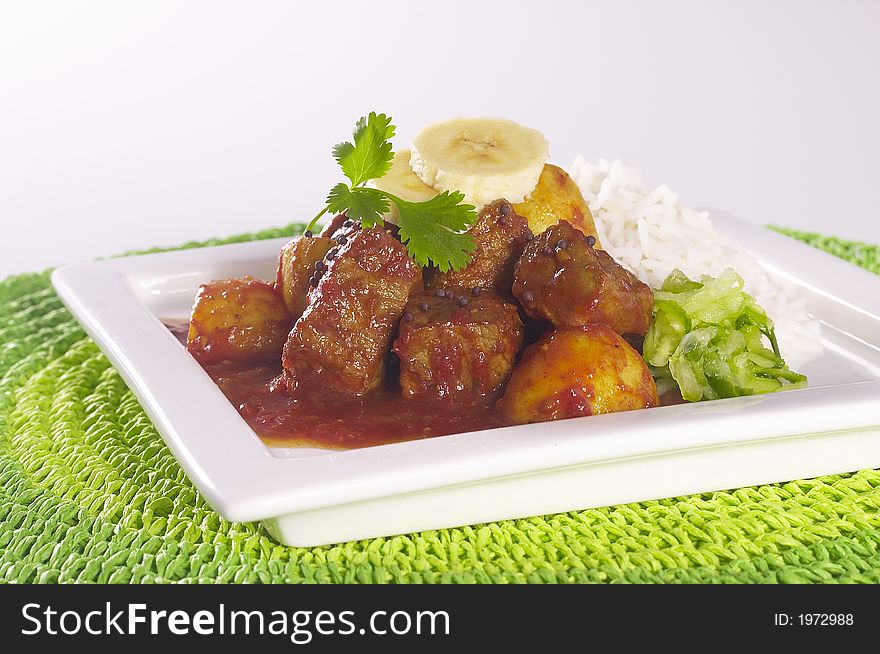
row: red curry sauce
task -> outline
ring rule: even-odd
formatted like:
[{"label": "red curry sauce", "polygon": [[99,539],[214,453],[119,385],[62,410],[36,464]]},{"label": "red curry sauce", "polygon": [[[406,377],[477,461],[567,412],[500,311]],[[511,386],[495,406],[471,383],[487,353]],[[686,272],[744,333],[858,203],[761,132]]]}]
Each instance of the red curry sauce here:
[{"label": "red curry sauce", "polygon": [[247,368],[237,367],[230,364],[220,364],[204,368],[253,430],[269,445],[306,446],[336,449],[350,449],[505,426],[505,421],[487,406],[439,407],[435,410],[426,410],[425,403],[402,399],[397,388],[382,387],[361,398],[328,397],[320,392],[299,394],[296,398],[272,384],[281,372],[281,367],[264,366]]},{"label": "red curry sauce", "polygon": [[[425,402],[402,399],[399,388],[389,384],[373,391],[367,396],[359,398],[330,397],[318,390],[294,398],[274,384],[281,372],[281,364],[250,366],[225,362],[203,367],[255,433],[269,446],[310,447],[329,449],[351,449],[508,426],[508,422],[487,403],[461,406],[426,406]],[[185,345],[189,321],[168,321],[165,326]],[[680,397],[663,396],[660,405],[683,403]]]},{"label": "red curry sauce", "polygon": [[[301,393],[295,398],[274,383],[281,373],[280,360],[277,365],[244,365],[227,362],[202,366],[248,424],[263,441],[269,446],[312,447],[331,449],[351,449],[499,427],[509,424],[486,403],[453,407],[439,406],[426,410],[425,402],[402,399],[399,389],[390,384],[372,391],[368,396],[357,398],[329,397],[316,388],[312,393]],[[164,320],[166,327],[185,345],[189,321]]]}]

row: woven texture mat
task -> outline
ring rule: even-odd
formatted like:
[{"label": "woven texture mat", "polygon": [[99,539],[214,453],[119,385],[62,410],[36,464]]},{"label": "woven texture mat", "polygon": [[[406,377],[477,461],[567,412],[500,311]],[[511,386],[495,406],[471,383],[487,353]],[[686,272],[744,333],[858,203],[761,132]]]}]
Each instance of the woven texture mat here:
[{"label": "woven texture mat", "polygon": [[[880,582],[880,474],[877,470],[562,514],[312,548],[290,548],[276,544],[257,524],[230,523],[220,518],[198,494],[119,375],[63,307],[45,274],[15,276],[0,283],[0,582],[752,582]],[[880,274],[880,247],[787,231],[791,235]],[[237,241],[283,236],[299,229],[294,226],[233,239]]]}]

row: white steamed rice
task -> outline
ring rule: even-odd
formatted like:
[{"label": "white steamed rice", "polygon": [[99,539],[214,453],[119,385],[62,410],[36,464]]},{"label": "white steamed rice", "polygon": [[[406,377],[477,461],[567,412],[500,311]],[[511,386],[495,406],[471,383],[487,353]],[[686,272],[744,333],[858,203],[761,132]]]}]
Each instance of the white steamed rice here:
[{"label": "white steamed rice", "polygon": [[597,164],[587,163],[580,154],[576,157],[569,173],[579,186],[593,215],[598,235],[604,249],[651,287],[658,288],[669,273],[676,267],[695,280],[704,274],[716,276],[730,266],[745,280],[745,290],[755,298],[774,322],[781,353],[793,371],[822,354],[819,323],[808,313],[804,298],[799,298],[796,287],[770,278],[752,255],[736,248],[715,231],[707,213],[680,205],[677,195],[664,185],[652,189],[645,185],[638,170],[619,162],[602,160]]}]

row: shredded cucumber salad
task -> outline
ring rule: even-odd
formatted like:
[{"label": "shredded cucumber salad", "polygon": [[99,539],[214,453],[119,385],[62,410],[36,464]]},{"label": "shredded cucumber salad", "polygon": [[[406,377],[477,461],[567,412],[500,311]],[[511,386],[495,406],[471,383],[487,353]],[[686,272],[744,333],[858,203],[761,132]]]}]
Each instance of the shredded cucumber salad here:
[{"label": "shredded cucumber salad", "polygon": [[660,394],[677,386],[683,399],[692,402],[703,400],[758,394],[806,386],[807,377],[790,370],[780,354],[772,322],[752,297],[743,291],[744,280],[729,267],[716,278],[704,276],[698,281],[691,280],[679,270],[673,270],[655,294],[655,313],[653,323],[646,336],[643,354],[655,377]]}]

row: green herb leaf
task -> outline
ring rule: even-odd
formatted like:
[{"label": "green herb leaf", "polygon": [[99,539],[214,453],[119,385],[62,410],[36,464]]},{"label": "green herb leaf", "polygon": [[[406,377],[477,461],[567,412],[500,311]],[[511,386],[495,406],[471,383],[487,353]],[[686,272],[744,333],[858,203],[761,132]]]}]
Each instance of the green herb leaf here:
[{"label": "green herb leaf", "polygon": [[362,117],[357,123],[353,135],[354,142],[340,143],[333,148],[333,155],[342,168],[344,174],[351,182],[352,186],[358,186],[369,180],[384,176],[390,170],[393,154],[390,139],[395,135],[395,128],[391,123],[391,118],[385,115],[372,112],[366,117]]},{"label": "green herb leaf", "polygon": [[312,219],[307,228],[311,230],[326,212],[345,213],[349,219],[360,221],[364,229],[380,225],[392,202],[398,207],[399,216],[400,238],[413,258],[422,266],[435,265],[443,272],[453,269],[458,270],[467,265],[476,246],[472,235],[464,232],[476,221],[475,207],[461,203],[465,197],[459,192],[444,192],[425,202],[418,203],[406,201],[379,189],[364,187],[365,182],[382,177],[390,170],[393,157],[392,147],[389,141],[396,133],[390,117],[372,112],[359,120],[354,131],[353,142],[340,143],[333,148],[333,155],[352,184],[340,183],[333,187],[328,195],[325,207]]},{"label": "green herb leaf", "polygon": [[467,265],[475,248],[475,241],[471,235],[462,232],[470,227],[476,219],[475,206],[460,204],[464,197],[460,192],[443,192],[430,200],[419,203],[408,202],[391,196],[398,208],[399,216],[400,238],[416,261],[424,267],[433,262],[443,273],[451,269],[459,270]]},{"label": "green herb leaf", "polygon": [[344,182],[333,187],[328,195],[327,202],[328,210],[333,213],[340,213],[345,212],[348,217],[353,220],[359,220],[364,228],[368,228],[382,224],[382,217],[389,209],[389,200],[383,192],[376,189],[359,187],[350,189]]}]

